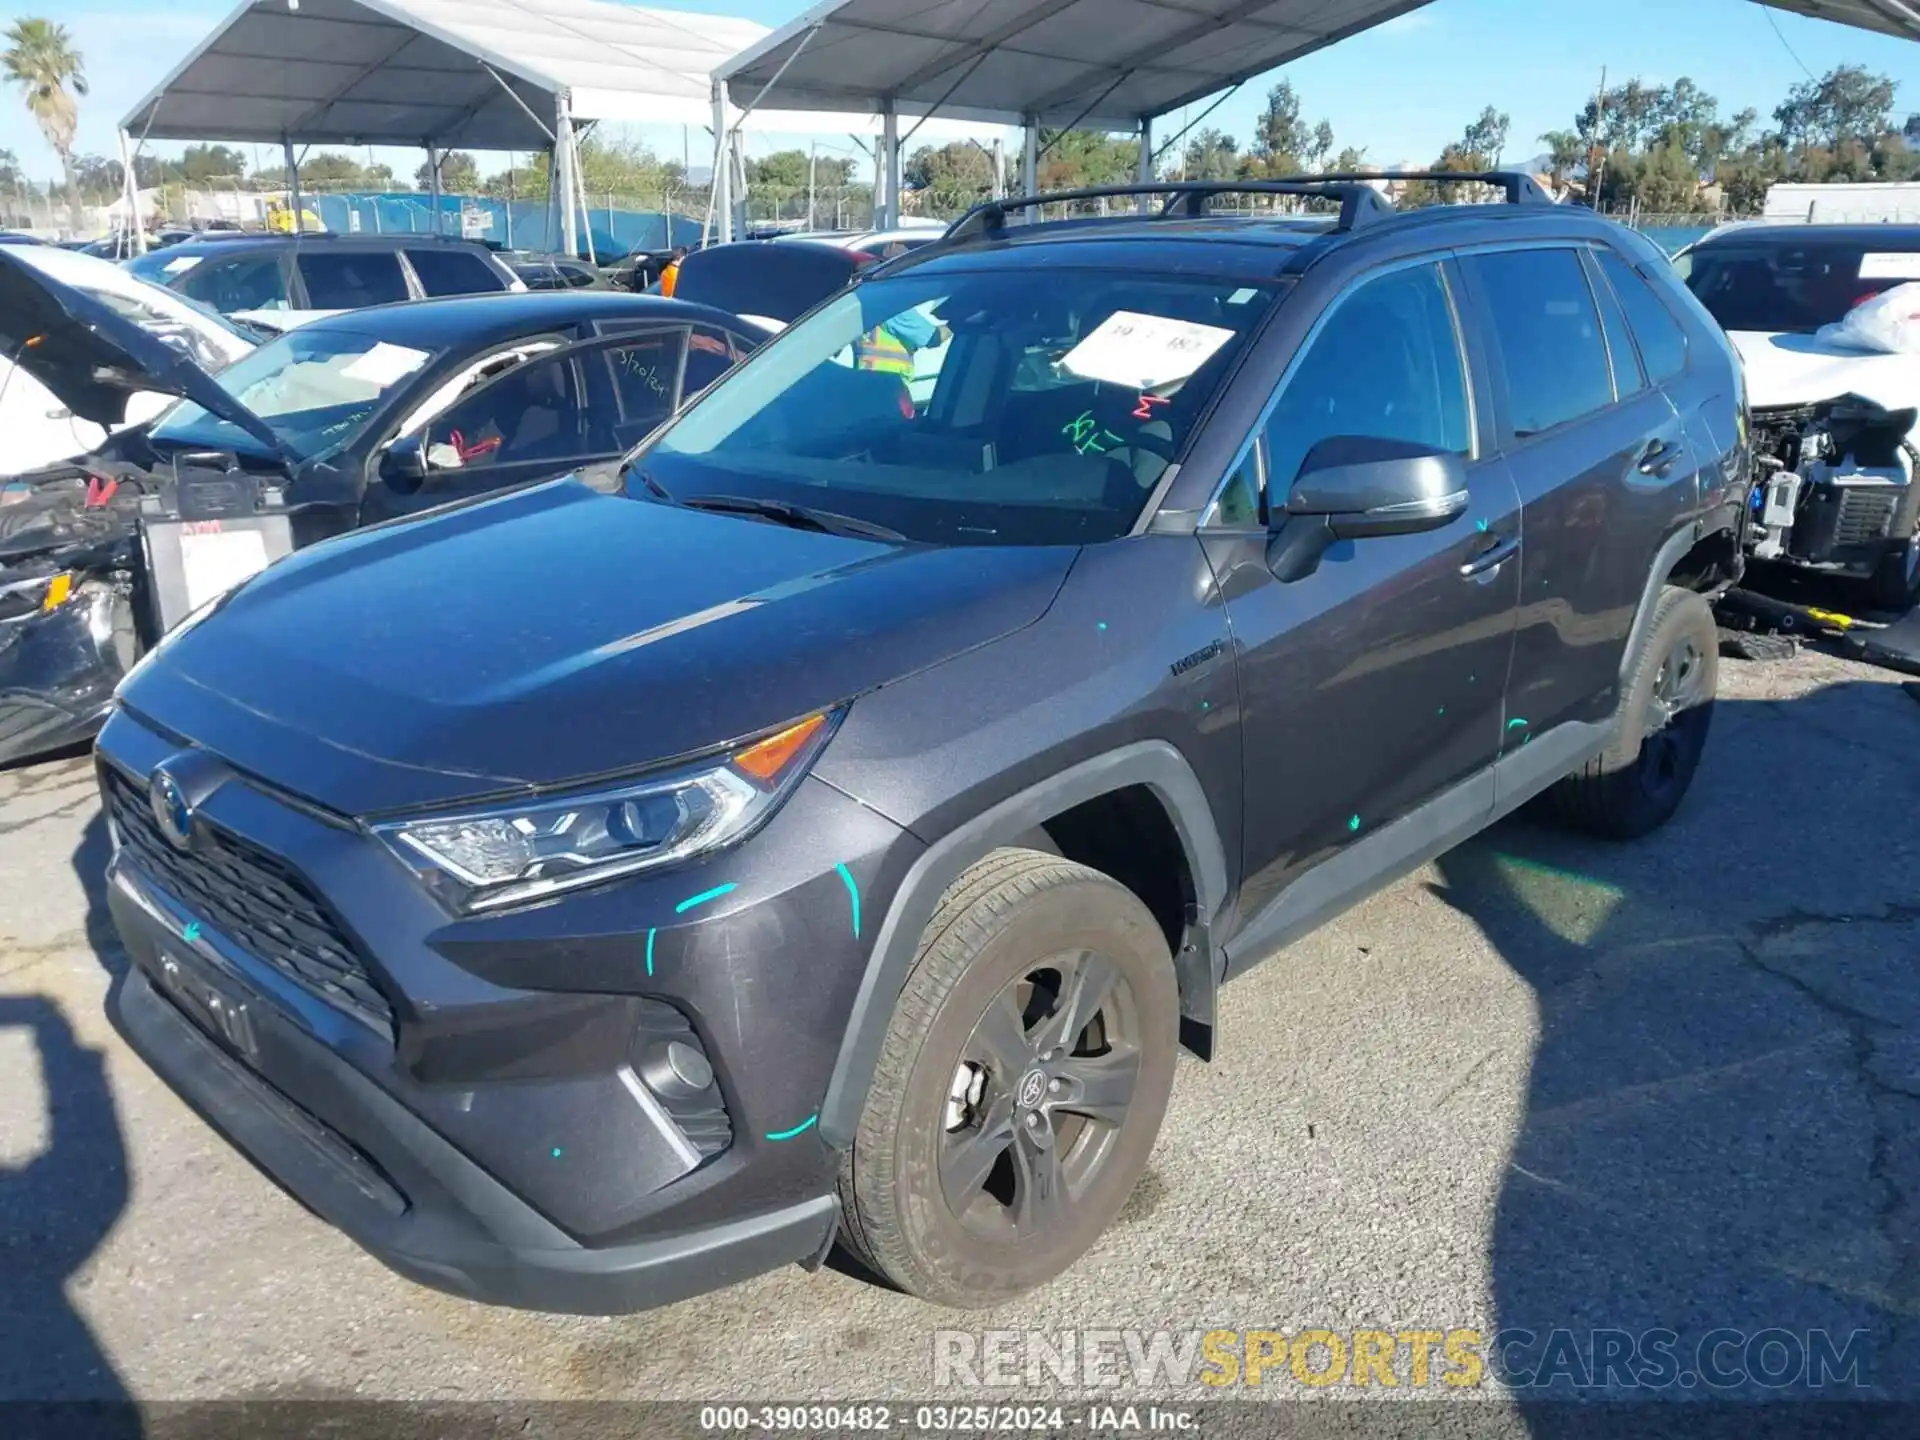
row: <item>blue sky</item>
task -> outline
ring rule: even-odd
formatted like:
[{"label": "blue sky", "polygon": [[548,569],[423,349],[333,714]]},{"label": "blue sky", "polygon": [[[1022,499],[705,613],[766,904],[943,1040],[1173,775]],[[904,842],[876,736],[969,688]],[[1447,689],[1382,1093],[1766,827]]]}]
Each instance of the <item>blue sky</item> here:
[{"label": "blue sky", "polygon": [[[1765,117],[1793,84],[1845,62],[1864,65],[1896,80],[1901,111],[1920,110],[1920,46],[1730,0],[1435,0],[1426,9],[1286,68],[1311,118],[1331,121],[1339,144],[1361,144],[1375,163],[1428,162],[1488,103],[1512,116],[1509,160],[1537,154],[1537,135],[1567,125],[1606,65],[1611,84],[1636,75],[1652,83],[1688,75],[1722,101],[1723,114],[1751,105]],[[55,15],[72,30],[93,89],[81,110],[80,149],[112,156],[117,120],[229,11],[228,0],[44,0],[26,5],[0,0],[0,24],[30,14]],[[15,96],[0,95],[0,148],[13,150],[29,174],[44,179],[56,172],[56,160]],[[802,13],[808,0],[681,0],[674,8],[732,14],[775,26]],[[1246,139],[1272,76],[1250,84],[1207,121]],[[678,131],[649,126],[640,136],[669,153],[680,148]],[[791,141],[756,136],[752,148],[763,151]],[[396,153],[396,169],[412,170],[419,157]]]}]

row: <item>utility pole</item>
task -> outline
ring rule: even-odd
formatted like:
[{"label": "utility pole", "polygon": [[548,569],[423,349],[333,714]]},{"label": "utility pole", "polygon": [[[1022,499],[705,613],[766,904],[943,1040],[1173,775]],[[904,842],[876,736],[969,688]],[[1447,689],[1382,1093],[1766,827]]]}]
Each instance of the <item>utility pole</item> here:
[{"label": "utility pole", "polygon": [[1607,68],[1603,64],[1595,104],[1594,147],[1597,156],[1589,166],[1590,208],[1597,213],[1601,207],[1601,189],[1605,171],[1606,151],[1604,140]]},{"label": "utility pole", "polygon": [[807,229],[810,231],[816,228],[815,221],[816,170],[817,162],[817,139],[810,141],[809,155]]},{"label": "utility pole", "polygon": [[996,135],[993,140],[991,154],[992,173],[991,198],[996,201],[1004,198],[1005,159],[1004,152],[1004,135]]}]

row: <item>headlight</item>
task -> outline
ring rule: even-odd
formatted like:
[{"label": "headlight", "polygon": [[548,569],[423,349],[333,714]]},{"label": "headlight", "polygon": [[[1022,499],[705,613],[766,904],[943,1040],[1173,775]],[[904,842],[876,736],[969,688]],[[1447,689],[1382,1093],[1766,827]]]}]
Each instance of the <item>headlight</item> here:
[{"label": "headlight", "polygon": [[512,905],[688,859],[740,839],[770,815],[830,737],[839,715],[819,712],[733,752],[679,770],[589,792],[376,825],[374,831],[433,891],[458,909],[477,911]]}]

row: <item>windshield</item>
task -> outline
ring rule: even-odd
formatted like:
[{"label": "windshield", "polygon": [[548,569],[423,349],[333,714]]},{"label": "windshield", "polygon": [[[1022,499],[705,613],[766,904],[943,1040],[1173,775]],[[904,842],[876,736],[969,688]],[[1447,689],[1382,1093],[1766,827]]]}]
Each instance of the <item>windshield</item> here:
[{"label": "windshield", "polygon": [[1676,269],[1688,287],[1726,331],[1811,332],[1842,319],[1853,307],[1899,284],[1920,280],[1920,239],[1897,237],[1836,241],[1811,236],[1804,241],[1730,240],[1697,246],[1675,258]]},{"label": "windshield", "polygon": [[[232,364],[214,382],[265,422],[297,458],[307,460],[349,439],[398,385],[433,359],[433,352],[397,345],[349,329],[306,327],[277,338]],[[171,408],[152,429],[151,440],[165,445],[258,451],[259,441],[189,399]]]},{"label": "windshield", "polygon": [[1112,271],[1027,268],[897,276],[855,286],[788,330],[714,387],[634,460],[635,494],[660,486],[681,502],[722,495],[812,507],[883,525],[917,542],[993,545],[1077,544],[1116,538],[1129,530],[1277,294],[1276,285],[1209,279],[1148,278]]}]

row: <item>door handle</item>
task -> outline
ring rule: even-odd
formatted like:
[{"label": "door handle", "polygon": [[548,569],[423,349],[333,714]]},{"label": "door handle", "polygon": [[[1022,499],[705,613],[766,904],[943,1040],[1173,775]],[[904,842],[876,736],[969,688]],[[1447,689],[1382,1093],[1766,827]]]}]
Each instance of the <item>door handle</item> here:
[{"label": "door handle", "polygon": [[1521,538],[1518,534],[1499,538],[1459,567],[1462,578],[1473,578],[1494,570],[1518,553],[1521,545]]},{"label": "door handle", "polygon": [[1665,478],[1670,474],[1680,455],[1680,446],[1672,441],[1656,438],[1648,443],[1636,465],[1640,472],[1660,478]]}]

